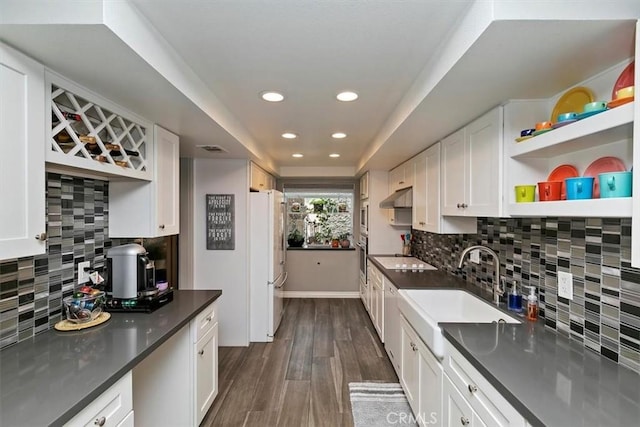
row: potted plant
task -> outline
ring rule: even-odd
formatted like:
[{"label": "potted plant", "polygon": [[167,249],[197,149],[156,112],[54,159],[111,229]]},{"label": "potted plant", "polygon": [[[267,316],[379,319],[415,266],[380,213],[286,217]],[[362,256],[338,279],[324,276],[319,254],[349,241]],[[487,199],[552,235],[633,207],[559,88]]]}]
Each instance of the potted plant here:
[{"label": "potted plant", "polygon": [[324,208],[325,200],[321,198],[311,200],[310,204],[313,206],[313,212],[315,213],[319,213],[324,211]]},{"label": "potted plant", "polygon": [[349,248],[350,246],[349,233],[342,233],[339,235],[340,245],[343,248]]},{"label": "potted plant", "polygon": [[300,231],[296,228],[293,228],[289,233],[287,237],[287,239],[289,247],[302,247],[304,242],[304,237]]},{"label": "potted plant", "polygon": [[337,248],[340,246],[340,242],[339,237],[334,235],[331,240],[331,247],[336,248]]}]

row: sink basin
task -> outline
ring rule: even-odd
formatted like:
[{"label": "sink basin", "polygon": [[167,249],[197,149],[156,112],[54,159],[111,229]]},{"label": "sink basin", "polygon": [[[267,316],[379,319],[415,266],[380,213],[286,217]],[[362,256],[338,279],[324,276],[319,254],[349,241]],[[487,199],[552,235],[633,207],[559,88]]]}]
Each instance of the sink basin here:
[{"label": "sink basin", "polygon": [[444,357],[444,338],[438,323],[442,322],[453,323],[490,323],[503,321],[507,323],[516,324],[522,323],[518,320],[493,306],[489,303],[463,290],[447,289],[423,289],[413,290],[401,289],[398,293],[402,296],[397,300],[400,311],[436,356],[440,358]]}]

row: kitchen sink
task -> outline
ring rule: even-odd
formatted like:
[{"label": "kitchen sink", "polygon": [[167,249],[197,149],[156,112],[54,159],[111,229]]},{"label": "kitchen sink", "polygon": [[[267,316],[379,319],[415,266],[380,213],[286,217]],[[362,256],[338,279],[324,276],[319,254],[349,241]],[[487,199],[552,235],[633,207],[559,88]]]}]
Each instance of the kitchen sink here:
[{"label": "kitchen sink", "polygon": [[463,290],[431,289],[401,289],[398,293],[402,296],[398,300],[399,309],[404,316],[437,357],[444,358],[444,338],[438,323],[484,323],[503,322],[513,324],[522,323],[518,319],[509,315],[476,296]]}]

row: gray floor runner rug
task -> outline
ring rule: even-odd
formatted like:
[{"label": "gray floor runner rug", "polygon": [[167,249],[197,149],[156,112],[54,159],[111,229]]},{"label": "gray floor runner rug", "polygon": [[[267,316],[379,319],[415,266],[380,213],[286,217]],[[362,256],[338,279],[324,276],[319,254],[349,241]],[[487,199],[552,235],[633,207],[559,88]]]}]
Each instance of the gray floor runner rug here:
[{"label": "gray floor runner rug", "polygon": [[369,382],[365,383],[349,383],[350,398],[355,427],[401,426],[417,426],[416,422],[408,402],[399,383],[382,383]]}]

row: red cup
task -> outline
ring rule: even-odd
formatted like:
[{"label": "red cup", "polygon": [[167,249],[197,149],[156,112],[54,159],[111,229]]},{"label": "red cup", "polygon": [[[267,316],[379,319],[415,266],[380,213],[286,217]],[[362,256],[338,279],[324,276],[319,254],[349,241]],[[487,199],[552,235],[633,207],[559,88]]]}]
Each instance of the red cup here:
[{"label": "red cup", "polygon": [[563,182],[559,181],[547,181],[543,182],[538,182],[539,201],[554,201],[561,200],[562,186]]}]

